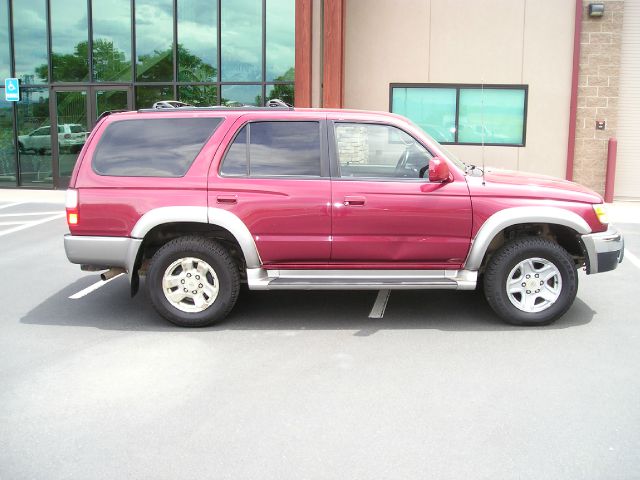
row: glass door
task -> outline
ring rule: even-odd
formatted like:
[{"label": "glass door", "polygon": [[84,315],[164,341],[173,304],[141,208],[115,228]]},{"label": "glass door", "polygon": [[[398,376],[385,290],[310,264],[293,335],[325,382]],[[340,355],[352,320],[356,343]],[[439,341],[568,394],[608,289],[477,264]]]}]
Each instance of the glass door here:
[{"label": "glass door", "polygon": [[54,187],[59,188],[67,188],[74,167],[79,153],[87,139],[91,130],[95,125],[99,116],[106,111],[121,110],[127,110],[131,108],[131,93],[128,87],[101,87],[58,87],[53,89],[54,93],[53,100],[56,104],[51,107],[55,113],[52,124],[51,144]]}]

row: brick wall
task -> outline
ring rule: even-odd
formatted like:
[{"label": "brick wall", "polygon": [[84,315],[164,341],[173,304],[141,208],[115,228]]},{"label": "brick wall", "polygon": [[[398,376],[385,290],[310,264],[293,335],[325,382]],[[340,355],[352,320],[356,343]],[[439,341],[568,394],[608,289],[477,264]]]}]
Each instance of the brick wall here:
[{"label": "brick wall", "polygon": [[[583,8],[577,107],[575,156],[574,165],[574,180],[589,187],[603,195],[604,191],[608,138],[616,136],[621,40],[624,2],[620,0],[600,0],[605,6],[604,17],[592,18],[588,16],[588,6],[593,0],[583,0]],[[605,120],[606,130],[596,130],[596,120]]]}]

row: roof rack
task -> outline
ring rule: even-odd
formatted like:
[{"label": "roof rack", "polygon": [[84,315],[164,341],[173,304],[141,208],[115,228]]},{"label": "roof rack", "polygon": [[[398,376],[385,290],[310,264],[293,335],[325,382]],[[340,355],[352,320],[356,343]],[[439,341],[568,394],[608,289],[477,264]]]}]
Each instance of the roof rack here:
[{"label": "roof rack", "polygon": [[98,117],[96,121],[97,122],[101,120],[103,118],[112,114],[116,113],[120,113],[129,111],[131,110],[121,109],[118,109],[114,110],[108,110],[101,113]]},{"label": "roof rack", "polygon": [[285,107],[281,106],[275,107],[260,107],[250,106],[230,107],[222,106],[196,107],[191,106],[189,107],[165,108],[164,109],[150,108],[139,109],[138,112],[143,113],[149,113],[153,112],[160,113],[169,113],[179,111],[293,111],[294,107]]}]

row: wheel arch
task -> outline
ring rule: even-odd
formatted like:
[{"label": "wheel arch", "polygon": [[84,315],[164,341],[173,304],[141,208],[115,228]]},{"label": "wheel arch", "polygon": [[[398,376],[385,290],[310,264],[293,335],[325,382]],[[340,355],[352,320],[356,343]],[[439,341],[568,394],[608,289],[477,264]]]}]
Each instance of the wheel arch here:
[{"label": "wheel arch", "polygon": [[477,271],[485,264],[489,254],[501,245],[514,232],[522,232],[530,236],[537,235],[551,237],[572,254],[579,256],[585,252],[580,235],[591,233],[591,229],[586,221],[577,214],[571,211],[556,207],[514,207],[497,212],[486,220],[474,238],[464,266],[466,270]]}]

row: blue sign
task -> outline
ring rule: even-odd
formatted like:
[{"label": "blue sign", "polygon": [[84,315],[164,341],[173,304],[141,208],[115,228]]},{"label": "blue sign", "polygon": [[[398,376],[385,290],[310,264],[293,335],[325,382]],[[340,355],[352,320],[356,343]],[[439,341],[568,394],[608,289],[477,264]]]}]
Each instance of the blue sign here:
[{"label": "blue sign", "polygon": [[19,101],[19,88],[20,90],[19,81],[17,78],[5,78],[5,97],[6,101],[11,101],[15,102]]}]

